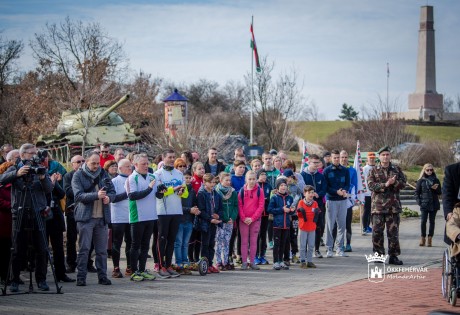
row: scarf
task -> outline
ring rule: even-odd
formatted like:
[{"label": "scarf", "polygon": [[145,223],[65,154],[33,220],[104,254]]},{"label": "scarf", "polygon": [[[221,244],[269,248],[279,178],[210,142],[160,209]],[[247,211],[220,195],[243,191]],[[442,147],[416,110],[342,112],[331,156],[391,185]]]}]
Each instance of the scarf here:
[{"label": "scarf", "polygon": [[314,201],[315,200],[308,201],[305,199],[304,198],[304,203],[308,206],[312,206],[312,205]]},{"label": "scarf", "polygon": [[171,171],[175,168],[173,166],[169,166],[165,165],[164,164],[163,169],[167,171]]},{"label": "scarf", "polygon": [[232,187],[225,187],[220,184],[220,183],[216,186],[216,191],[221,195],[224,200],[228,200],[231,196],[234,190],[234,188]]},{"label": "scarf", "polygon": [[85,163],[82,167],[82,171],[89,177],[93,180],[94,180],[99,177],[100,174],[102,169],[99,166],[98,169],[94,172],[90,171]]}]

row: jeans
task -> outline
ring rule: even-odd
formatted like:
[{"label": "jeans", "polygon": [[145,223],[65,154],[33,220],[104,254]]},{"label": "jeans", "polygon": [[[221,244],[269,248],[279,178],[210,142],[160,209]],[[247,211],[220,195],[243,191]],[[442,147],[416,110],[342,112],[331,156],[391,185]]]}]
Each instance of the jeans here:
[{"label": "jeans", "polygon": [[372,196],[365,196],[364,209],[362,217],[362,224],[364,230],[370,226],[371,206],[371,202],[372,204],[371,197]]},{"label": "jeans", "polygon": [[66,219],[66,226],[67,224],[66,233],[66,251],[67,255],[66,259],[67,263],[68,266],[73,269],[76,268],[77,262],[77,253],[76,249],[77,235],[77,226],[73,213],[71,214],[67,214]]},{"label": "jeans", "polygon": [[213,265],[213,260],[215,252],[215,242],[217,227],[215,224],[210,224],[207,232],[202,231],[201,234],[201,252],[202,256],[207,258],[209,263],[209,267]]},{"label": "jeans", "polygon": [[193,227],[192,222],[186,222],[178,224],[179,226],[174,245],[174,253],[176,261],[176,265],[181,266],[185,264],[189,264],[188,258],[188,244],[192,233]]},{"label": "jeans", "polygon": [[122,243],[124,238],[126,246],[125,247],[125,253],[127,264],[127,268],[131,268],[130,251],[132,242],[131,237],[131,228],[129,223],[112,223],[112,260],[114,268],[119,267],[119,264],[121,253],[120,254]]},{"label": "jeans", "polygon": [[77,279],[85,280],[87,275],[88,256],[91,248],[91,244],[94,244],[94,248],[96,255],[96,265],[98,277],[100,279],[107,277],[107,251],[108,231],[108,227],[103,218],[92,218],[87,222],[77,222],[77,227],[79,235],[79,250],[77,258],[77,267],[78,271],[77,275]]},{"label": "jeans", "polygon": [[429,229],[428,236],[432,236],[434,235],[435,223],[435,219],[437,211],[421,211],[421,234],[422,238],[427,236],[426,231],[426,225],[428,218],[429,220]]},{"label": "jeans", "polygon": [[131,230],[131,240],[132,240],[130,253],[131,267],[133,271],[145,271],[146,264],[150,243],[150,239],[152,235],[154,220],[148,220],[150,221],[145,221],[133,223],[130,224]]}]

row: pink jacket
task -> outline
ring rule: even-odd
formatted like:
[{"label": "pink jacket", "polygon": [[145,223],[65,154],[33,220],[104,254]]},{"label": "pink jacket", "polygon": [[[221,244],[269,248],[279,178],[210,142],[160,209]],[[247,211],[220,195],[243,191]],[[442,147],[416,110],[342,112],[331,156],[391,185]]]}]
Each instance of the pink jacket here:
[{"label": "pink jacket", "polygon": [[[243,188],[244,196],[241,196],[241,192],[238,193],[239,216],[241,221],[244,221],[247,217],[251,218],[253,222],[257,221],[261,216],[264,210],[265,199],[264,195],[264,191],[263,191],[256,182],[256,185],[250,190],[247,189],[247,184],[245,184]],[[257,197],[257,190],[260,189],[259,197]],[[243,206],[242,197],[244,198],[244,204]]]}]

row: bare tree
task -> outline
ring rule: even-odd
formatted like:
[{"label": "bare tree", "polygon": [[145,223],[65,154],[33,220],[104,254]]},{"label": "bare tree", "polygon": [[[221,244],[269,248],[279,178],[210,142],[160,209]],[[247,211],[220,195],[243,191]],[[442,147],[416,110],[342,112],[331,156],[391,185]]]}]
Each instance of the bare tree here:
[{"label": "bare tree", "polygon": [[15,62],[19,58],[21,53],[23,49],[23,45],[22,41],[14,40],[9,40],[2,37],[0,31],[0,98],[4,93],[5,85],[8,83],[12,76],[16,73]]},{"label": "bare tree", "polygon": [[306,120],[309,121],[316,121],[323,120],[324,118],[324,114],[320,113],[319,110],[319,109],[315,101],[311,101],[309,105],[306,108]]},{"label": "bare tree", "polygon": [[[58,95],[57,105],[63,104],[72,108],[87,108],[93,104],[100,103],[108,103],[120,95],[117,84],[126,73],[127,69],[127,60],[121,44],[105,32],[98,23],[91,23],[85,24],[81,21],[73,21],[68,17],[59,24],[47,24],[42,34],[35,34],[35,38],[30,42],[30,46],[39,65],[38,69],[41,76],[52,80],[54,89],[49,89],[49,92]],[[55,93],[57,89],[61,93]],[[55,81],[56,76],[60,79]]]},{"label": "bare tree", "polygon": [[256,130],[259,136],[257,138],[259,143],[271,148],[288,149],[292,148],[296,143],[293,137],[292,127],[288,123],[289,120],[303,120],[306,116],[306,101],[300,92],[301,88],[298,82],[298,76],[294,68],[288,73],[281,74],[276,82],[272,75],[275,66],[274,63],[268,63],[267,58],[263,58],[261,66],[263,71],[257,73],[254,82],[254,86],[252,86],[252,80],[249,74],[245,78],[250,91],[254,89],[256,104],[254,110],[255,114]]}]

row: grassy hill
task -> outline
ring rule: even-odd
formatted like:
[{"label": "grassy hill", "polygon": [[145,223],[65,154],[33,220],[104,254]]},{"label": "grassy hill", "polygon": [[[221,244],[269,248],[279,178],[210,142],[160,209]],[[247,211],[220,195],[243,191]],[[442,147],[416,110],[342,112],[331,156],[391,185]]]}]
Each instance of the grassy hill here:
[{"label": "grassy hill", "polygon": [[[292,122],[295,134],[299,137],[314,143],[319,143],[336,131],[342,128],[346,128],[351,126],[351,122],[347,121],[304,121],[300,122]],[[423,126],[411,125],[406,127],[410,132],[420,136],[420,141],[438,140],[448,142],[450,145],[455,140],[460,138],[460,127],[450,126]]]}]

